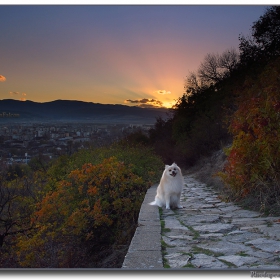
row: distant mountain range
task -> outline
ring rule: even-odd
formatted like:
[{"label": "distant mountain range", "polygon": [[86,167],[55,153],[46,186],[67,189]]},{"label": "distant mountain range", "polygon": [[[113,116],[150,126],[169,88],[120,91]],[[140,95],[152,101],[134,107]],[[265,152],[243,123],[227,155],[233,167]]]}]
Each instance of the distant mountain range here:
[{"label": "distant mountain range", "polygon": [[21,101],[9,99],[0,100],[0,122],[34,122],[38,121],[45,122],[64,122],[62,121],[87,122],[114,123],[136,123],[151,124],[155,123],[157,117],[167,118],[168,109],[164,108],[148,108],[132,107],[124,105],[118,105],[104,104],[88,102],[67,100],[58,100],[50,102],[40,103],[29,101]]}]

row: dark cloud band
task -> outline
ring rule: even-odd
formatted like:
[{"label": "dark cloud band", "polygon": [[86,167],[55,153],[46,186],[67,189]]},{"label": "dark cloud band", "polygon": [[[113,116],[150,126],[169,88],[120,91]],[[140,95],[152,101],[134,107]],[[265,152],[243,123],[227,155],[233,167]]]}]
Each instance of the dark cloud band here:
[{"label": "dark cloud band", "polygon": [[125,100],[125,103],[139,104],[140,107],[162,107],[163,105],[164,104],[160,101],[155,99],[144,98],[142,99],[138,99],[134,100],[130,99]]}]

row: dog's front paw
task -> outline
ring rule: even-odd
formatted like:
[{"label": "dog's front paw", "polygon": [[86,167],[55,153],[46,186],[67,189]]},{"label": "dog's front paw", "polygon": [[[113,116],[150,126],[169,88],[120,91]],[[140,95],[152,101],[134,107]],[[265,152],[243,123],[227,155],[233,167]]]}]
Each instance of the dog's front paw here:
[{"label": "dog's front paw", "polygon": [[185,208],[183,206],[179,205],[178,204],[177,208],[180,209]]}]

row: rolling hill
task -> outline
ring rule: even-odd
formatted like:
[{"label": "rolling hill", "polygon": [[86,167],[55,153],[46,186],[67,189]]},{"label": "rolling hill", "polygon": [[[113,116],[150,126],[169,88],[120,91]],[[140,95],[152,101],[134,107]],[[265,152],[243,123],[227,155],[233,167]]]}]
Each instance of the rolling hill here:
[{"label": "rolling hill", "polygon": [[30,101],[21,101],[9,99],[0,100],[0,122],[32,122],[37,121],[46,122],[50,121],[55,122],[68,121],[81,122],[132,123],[154,123],[157,117],[165,118],[168,111],[166,108],[148,108],[132,107],[124,105],[120,105],[104,104],[88,102],[67,100],[57,100],[49,102],[41,103]]}]

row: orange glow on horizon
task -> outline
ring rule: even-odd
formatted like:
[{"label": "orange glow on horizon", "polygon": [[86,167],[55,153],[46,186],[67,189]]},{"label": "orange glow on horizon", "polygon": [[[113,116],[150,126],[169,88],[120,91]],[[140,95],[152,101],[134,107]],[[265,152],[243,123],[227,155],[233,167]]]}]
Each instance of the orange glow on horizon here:
[{"label": "orange glow on horizon", "polygon": [[174,101],[172,102],[163,102],[163,107],[170,108],[171,108],[177,103]]}]

